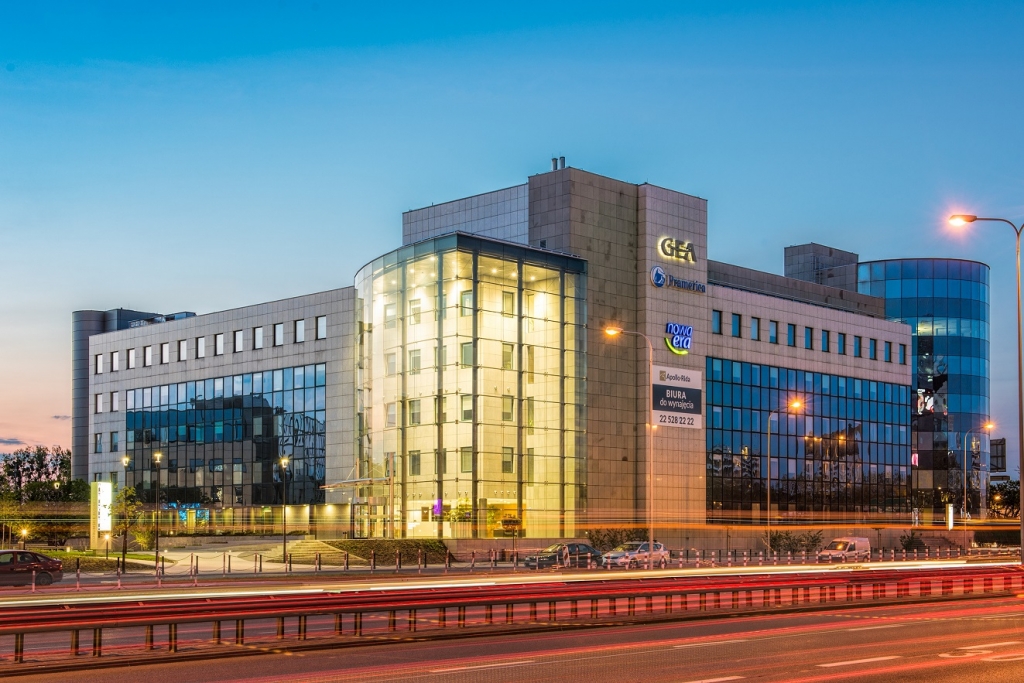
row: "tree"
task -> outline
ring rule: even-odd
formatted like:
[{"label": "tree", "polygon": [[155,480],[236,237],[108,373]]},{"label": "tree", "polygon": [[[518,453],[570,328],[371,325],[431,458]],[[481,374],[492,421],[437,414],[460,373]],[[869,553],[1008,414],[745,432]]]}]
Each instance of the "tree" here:
[{"label": "tree", "polygon": [[11,534],[13,530],[12,523],[18,514],[20,509],[16,496],[13,492],[7,491],[0,494],[0,546],[6,546],[6,542],[11,539]]},{"label": "tree", "polygon": [[989,495],[989,508],[992,515],[1003,518],[1015,518],[1020,516],[1020,481],[1006,481],[990,486]]},{"label": "tree", "polygon": [[124,487],[119,490],[114,499],[111,512],[114,519],[114,528],[122,537],[122,567],[126,558],[127,550],[127,537],[131,530],[140,522],[143,505],[140,501],[133,487]]},{"label": "tree", "polygon": [[31,448],[25,447],[5,455],[0,455],[0,491],[12,492],[20,504],[29,500],[29,487],[33,485],[37,493],[41,488],[40,484],[52,486],[54,482],[59,482],[62,489],[71,482],[70,462],[71,458],[70,451],[59,446],[48,448],[41,446]]}]

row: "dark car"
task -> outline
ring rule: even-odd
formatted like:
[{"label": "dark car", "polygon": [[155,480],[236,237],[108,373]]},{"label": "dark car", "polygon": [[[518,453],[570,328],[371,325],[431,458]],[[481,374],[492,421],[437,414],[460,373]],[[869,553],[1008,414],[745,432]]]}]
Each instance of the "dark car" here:
[{"label": "dark car", "polygon": [[556,543],[534,554],[529,555],[524,558],[524,563],[527,568],[570,567],[587,568],[592,561],[595,567],[599,565],[601,552],[586,544],[580,543]]},{"label": "dark car", "polygon": [[49,585],[56,581],[61,581],[63,577],[62,562],[35,552],[19,550],[0,550],[0,585],[27,585],[32,583],[34,571],[36,584],[42,586]]}]

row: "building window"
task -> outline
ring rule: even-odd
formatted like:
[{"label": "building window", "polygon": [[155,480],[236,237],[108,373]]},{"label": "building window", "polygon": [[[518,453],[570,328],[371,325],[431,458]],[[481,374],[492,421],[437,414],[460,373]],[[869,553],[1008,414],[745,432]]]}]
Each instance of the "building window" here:
[{"label": "building window", "polygon": [[473,421],[473,396],[470,394],[463,394],[461,397],[461,416],[462,421]]},{"label": "building window", "polygon": [[722,312],[717,310],[712,310],[712,320],[711,325],[713,334],[722,334]]},{"label": "building window", "polygon": [[128,349],[128,368],[132,369],[136,368],[136,349]]},{"label": "building window", "polygon": [[386,376],[393,376],[397,374],[397,353],[386,353],[384,358],[385,362],[385,368]]},{"label": "building window", "polygon": [[515,292],[509,291],[502,291],[502,314],[506,317],[511,317],[514,315],[515,307]]},{"label": "building window", "polygon": [[769,321],[769,343],[778,344],[778,321]]},{"label": "building window", "polygon": [[760,340],[761,336],[760,327],[760,318],[752,317],[751,320],[751,340]]},{"label": "building window", "polygon": [[396,327],[397,317],[397,307],[395,303],[386,303],[384,307],[384,325],[385,329],[393,329]]},{"label": "building window", "polygon": [[144,366],[148,367],[152,365],[152,347],[147,345],[144,349]]},{"label": "building window", "polygon": [[102,435],[97,432],[94,436],[94,453],[103,453]]},{"label": "building window", "polygon": [[274,324],[274,346],[282,346],[284,343],[284,327],[283,323]]},{"label": "building window", "polygon": [[514,474],[514,449],[511,447],[502,447],[502,474]]},{"label": "building window", "polygon": [[822,352],[826,353],[830,353],[830,331],[826,330],[821,330],[821,348]]},{"label": "building window", "polygon": [[804,347],[809,350],[813,350],[813,328],[809,327],[805,327],[804,340]]},{"label": "building window", "polygon": [[205,337],[200,337],[196,339],[196,358],[205,358]]},{"label": "building window", "polygon": [[840,355],[846,355],[846,333],[837,333],[837,353]]},{"label": "building window", "polygon": [[787,345],[790,347],[796,347],[796,324],[787,324]]},{"label": "building window", "polygon": [[462,447],[460,450],[460,469],[462,473],[471,473],[473,468],[473,455],[471,447]]},{"label": "building window", "polygon": [[120,357],[120,351],[116,351],[111,353],[111,370],[115,372],[121,370]]},{"label": "building window", "polygon": [[862,357],[862,337],[854,335],[854,339],[853,352],[854,357],[858,358]]},{"label": "building window", "polygon": [[884,354],[884,362],[891,363],[892,361],[892,343],[888,341],[885,341],[883,350]]},{"label": "building window", "polygon": [[502,369],[507,370],[514,370],[514,344],[510,343],[502,343]]},{"label": "building window", "polygon": [[233,339],[233,352],[236,353],[242,352],[244,349],[244,335],[242,330],[238,330],[234,332]]},{"label": "building window", "polygon": [[869,339],[869,359],[873,360],[877,360],[877,340],[873,339]]},{"label": "building window", "polygon": [[253,340],[254,338],[253,347],[255,349],[263,349],[263,327],[257,327],[253,329]]},{"label": "building window", "polygon": [[115,431],[116,432],[110,432],[109,439],[110,437],[110,452],[119,452],[119,433]]},{"label": "building window", "polygon": [[219,356],[224,354],[224,333],[219,333],[215,335],[215,345],[214,352],[215,356]]},{"label": "building window", "polygon": [[294,343],[303,343],[305,339],[305,320],[298,320],[294,322]]},{"label": "building window", "polygon": [[420,299],[413,299],[408,302],[409,311],[408,320],[409,325],[415,325],[421,323],[421,310],[422,308]]},{"label": "building window", "polygon": [[421,399],[414,399],[409,401],[409,425],[417,425],[421,424]]},{"label": "building window", "polygon": [[740,314],[733,313],[731,316],[731,337],[741,337],[741,326],[742,318]]},{"label": "building window", "polygon": [[327,316],[318,316],[316,319],[316,339],[320,340],[322,339],[326,339],[327,335]]},{"label": "building window", "polygon": [[467,316],[472,315],[473,309],[473,290],[463,290],[460,295],[460,316]]},{"label": "building window", "polygon": [[94,361],[95,374],[103,374],[104,370],[104,364],[103,362],[104,358],[103,354],[96,354]]},{"label": "building window", "polygon": [[160,360],[161,364],[168,364],[170,361],[170,344],[166,342],[160,345]]},{"label": "building window", "polygon": [[461,366],[470,367],[474,364],[474,347],[473,342],[466,342],[461,344]]},{"label": "building window", "polygon": [[111,392],[111,412],[118,412],[120,408],[119,403],[119,392]]},{"label": "building window", "polygon": [[513,421],[514,417],[514,397],[511,395],[502,395],[502,421],[509,422]]},{"label": "building window", "polygon": [[94,399],[94,411],[96,414],[100,414],[104,412],[104,407],[103,394],[95,394]]},{"label": "building window", "polygon": [[385,404],[386,423],[385,424],[386,427],[393,427],[397,426],[397,404],[393,402]]},{"label": "building window", "polygon": [[408,459],[409,467],[409,476],[421,476],[421,452],[417,450],[415,451],[409,451]]},{"label": "building window", "polygon": [[408,368],[408,373],[411,375],[419,374],[421,370],[421,351],[418,349],[413,349],[409,351]]},{"label": "building window", "polygon": [[906,344],[899,344],[899,364],[906,365]]}]

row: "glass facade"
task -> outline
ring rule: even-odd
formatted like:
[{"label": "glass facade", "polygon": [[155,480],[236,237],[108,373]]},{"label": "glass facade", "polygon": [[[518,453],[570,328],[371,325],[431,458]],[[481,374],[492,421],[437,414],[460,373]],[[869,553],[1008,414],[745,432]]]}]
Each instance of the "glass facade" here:
[{"label": "glass facade", "polygon": [[915,463],[913,470],[914,508],[941,515],[946,504],[963,505],[965,434],[968,459],[969,508],[974,516],[987,505],[989,438],[980,428],[990,417],[989,320],[989,267],[983,263],[953,259],[909,259],[860,263],[858,267],[858,292],[886,298],[886,318],[909,323],[913,334],[912,360],[915,393],[911,398],[911,418]]},{"label": "glass facade", "polygon": [[[316,364],[129,390],[126,395],[126,428],[125,451],[131,460],[126,473],[127,486],[134,486],[145,501],[153,501],[154,452],[162,453],[159,470],[161,499],[173,506],[221,504],[225,507],[282,504],[286,478],[288,504],[324,503],[326,364]],[[282,456],[290,458],[283,479],[279,462]]]},{"label": "glass facade", "polygon": [[[768,419],[773,410],[771,429],[771,502],[773,514],[792,521],[829,520],[831,513],[906,513],[910,511],[909,481],[911,457],[909,386],[714,358],[707,358],[707,450],[706,473],[708,522],[757,523],[766,519],[768,475]],[[800,410],[787,413],[785,408],[796,398],[804,404]]]},{"label": "glass facade", "polygon": [[575,258],[455,233],[408,246],[377,259],[357,273],[356,484],[353,515],[355,536],[480,538],[506,535],[502,520],[520,519],[521,535],[531,537],[572,537],[585,502],[585,332],[586,262]]}]

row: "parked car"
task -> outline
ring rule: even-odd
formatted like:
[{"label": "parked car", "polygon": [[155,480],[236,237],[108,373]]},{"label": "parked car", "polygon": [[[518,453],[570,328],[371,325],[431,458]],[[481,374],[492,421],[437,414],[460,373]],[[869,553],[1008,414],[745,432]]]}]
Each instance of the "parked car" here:
[{"label": "parked car", "polygon": [[[641,567],[647,565],[649,546],[648,542],[627,542],[616,547],[602,556],[602,566],[634,568]],[[663,544],[655,541],[654,546],[653,561],[656,567],[670,561],[670,553]]]},{"label": "parked car", "polygon": [[823,549],[818,553],[817,558],[819,562],[829,562],[838,561],[842,562],[853,561],[870,558],[870,539],[863,537],[841,537],[833,540]]},{"label": "parked car", "polygon": [[29,551],[17,550],[0,550],[0,584],[7,585],[27,585],[32,583],[34,570],[36,584],[42,586],[48,585],[63,578],[62,561]]},{"label": "parked car", "polygon": [[596,565],[600,563],[601,552],[589,545],[580,543],[556,543],[524,558],[524,563],[527,568],[566,567],[588,567],[588,559],[592,559]]}]

